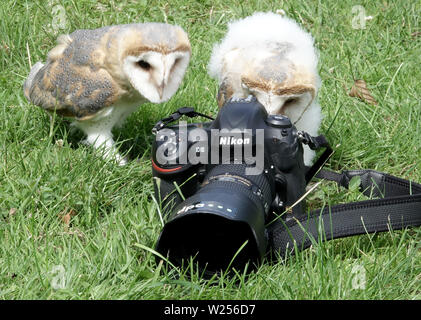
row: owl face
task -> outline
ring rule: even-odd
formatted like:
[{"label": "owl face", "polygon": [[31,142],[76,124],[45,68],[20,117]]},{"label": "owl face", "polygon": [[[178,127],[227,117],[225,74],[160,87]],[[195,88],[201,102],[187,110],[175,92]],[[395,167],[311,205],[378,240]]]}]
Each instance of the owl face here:
[{"label": "owl face", "polygon": [[296,121],[315,101],[320,81],[317,70],[318,59],[312,36],[302,29],[295,21],[270,12],[266,13],[258,12],[249,17],[228,24],[228,32],[222,41],[214,46],[209,66],[210,75],[219,80],[218,102],[220,106],[232,96],[240,98],[254,95],[270,114],[284,114]]},{"label": "owl face", "polygon": [[302,84],[287,86],[284,85],[277,88],[276,84],[271,86],[270,84],[268,88],[262,88],[263,81],[255,85],[251,81],[243,78],[242,87],[246,96],[250,94],[256,97],[259,102],[263,105],[269,114],[283,114],[291,117],[293,113],[302,112],[313,102],[315,95],[315,88],[311,85]]},{"label": "owl face", "polygon": [[231,95],[239,98],[243,98],[251,95],[255,96],[258,100],[265,108],[269,114],[283,114],[291,117],[298,113],[302,113],[313,101],[317,91],[317,75],[311,67],[304,63],[297,63],[287,54],[296,47],[291,43],[283,43],[266,41],[263,46],[247,46],[244,48],[235,48],[225,53],[221,70],[222,77],[229,88],[225,93],[228,97]]},{"label": "owl face", "polygon": [[154,51],[146,51],[136,56],[130,55],[125,58],[123,64],[123,70],[131,86],[145,98],[151,102],[156,103],[160,103],[168,100],[176,91],[180,84],[189,62],[190,52],[186,51],[180,51],[165,53]]}]

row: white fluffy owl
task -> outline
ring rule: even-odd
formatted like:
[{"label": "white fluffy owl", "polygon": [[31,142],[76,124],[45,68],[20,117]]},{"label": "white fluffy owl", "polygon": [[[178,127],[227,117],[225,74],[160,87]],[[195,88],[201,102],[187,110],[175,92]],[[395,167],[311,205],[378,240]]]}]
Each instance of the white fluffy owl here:
[{"label": "white fluffy owl", "polygon": [[160,103],[168,100],[178,89],[190,60],[191,49],[187,34],[178,26],[160,23],[146,23],[109,26],[93,30],[78,30],[68,35],[58,37],[58,45],[50,51],[45,65],[39,62],[34,65],[24,84],[24,94],[29,101],[47,110],[74,119],[73,123],[87,135],[85,142],[103,151],[105,157],[115,157],[119,164],[125,164],[126,160],[120,156],[115,148],[111,130],[116,125],[121,125],[126,118],[144,102]]},{"label": "white fluffy owl", "polygon": [[[316,98],[320,83],[317,69],[318,57],[312,36],[301,28],[295,21],[277,14],[258,12],[244,19],[232,22],[228,26],[228,31],[224,39],[214,47],[208,68],[210,75],[219,81],[218,104],[220,108],[230,97],[245,98],[250,95],[254,95],[270,114],[282,114],[288,116],[299,130],[303,130],[314,136],[318,131],[322,119],[321,110]],[[305,165],[310,165],[315,153],[305,145],[304,156]]]}]

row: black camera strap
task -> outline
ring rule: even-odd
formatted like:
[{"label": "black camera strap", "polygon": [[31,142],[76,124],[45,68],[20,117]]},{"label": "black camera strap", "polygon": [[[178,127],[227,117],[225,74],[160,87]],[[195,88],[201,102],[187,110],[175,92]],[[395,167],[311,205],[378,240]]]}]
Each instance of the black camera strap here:
[{"label": "black camera strap", "polygon": [[160,130],[164,128],[174,121],[176,121],[183,116],[186,116],[191,118],[199,116],[204,117],[210,120],[214,120],[214,118],[202,113],[200,113],[194,110],[194,108],[190,107],[182,107],[184,108],[180,108],[175,112],[169,116],[158,121],[152,129],[152,133],[155,134]]},{"label": "black camera strap", "polygon": [[378,197],[378,199],[335,205],[312,211],[307,215],[278,220],[269,227],[269,240],[272,251],[277,252],[282,256],[296,248],[302,250],[307,248],[313,243],[344,237],[368,233],[373,233],[419,226],[421,225],[421,185],[385,173],[369,170],[344,171],[340,173],[321,169],[317,174],[317,178],[334,181],[340,186],[348,188],[350,180],[354,177],[360,177],[360,190],[364,195]]},{"label": "black camera strap", "polygon": [[313,150],[318,150],[321,148],[325,148],[325,150],[311,167],[307,167],[305,176],[306,184],[308,184],[312,179],[321,169],[334,153],[327,140],[323,135],[317,136],[314,137],[303,131],[298,131],[298,136],[300,141],[304,144],[309,146]]}]

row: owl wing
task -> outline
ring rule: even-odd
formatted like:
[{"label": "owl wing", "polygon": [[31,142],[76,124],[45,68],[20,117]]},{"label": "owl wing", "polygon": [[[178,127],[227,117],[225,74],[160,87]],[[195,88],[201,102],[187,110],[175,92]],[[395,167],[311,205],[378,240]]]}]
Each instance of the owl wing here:
[{"label": "owl wing", "polygon": [[37,63],[31,71],[24,85],[24,92],[29,101],[49,111],[55,111],[62,116],[73,117],[81,120],[87,119],[95,115],[99,110],[112,104],[117,99],[120,92],[119,87],[107,70],[102,67],[98,55],[99,53],[92,44],[90,49],[88,43],[83,49],[79,42],[73,40],[71,35],[59,38],[59,45],[50,51],[46,64]]}]

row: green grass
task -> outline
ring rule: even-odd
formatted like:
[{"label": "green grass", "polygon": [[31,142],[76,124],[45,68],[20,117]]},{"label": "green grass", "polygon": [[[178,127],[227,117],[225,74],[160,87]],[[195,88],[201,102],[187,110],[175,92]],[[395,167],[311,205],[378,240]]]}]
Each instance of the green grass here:
[{"label": "green grass", "polygon": [[[217,83],[208,77],[206,68],[213,44],[223,37],[228,21],[249,15],[255,11],[283,9],[313,34],[320,52],[319,70],[323,83],[319,96],[324,116],[321,132],[325,133],[336,151],[328,166],[334,170],[370,168],[421,182],[421,113],[420,78],[421,36],[411,35],[420,30],[421,4],[415,1],[246,1],[136,1],[114,2],[89,0],[57,2],[4,0],[0,6],[0,299],[421,299],[421,228],[348,238],[315,245],[283,262],[265,264],[247,277],[243,274],[204,281],[195,274],[189,279],[156,263],[154,254],[146,249],[154,247],[162,226],[154,203],[151,172],[151,128],[156,121],[182,106],[195,106],[199,111],[216,114]],[[192,45],[192,61],[182,85],[176,95],[167,103],[160,105],[146,104],[130,117],[123,128],[115,131],[117,140],[133,160],[127,166],[119,167],[104,161],[89,148],[80,144],[81,134],[72,132],[64,121],[56,118],[53,123],[41,109],[27,103],[20,88],[29,71],[28,47],[32,64],[45,58],[59,33],[67,33],[81,28],[95,28],[105,25],[148,21],[164,21],[180,25],[188,32]],[[341,190],[329,183],[323,183],[309,198],[313,206],[359,200],[358,194]],[[355,78],[366,81],[378,105],[372,106],[346,95]],[[373,19],[366,22],[366,29],[352,29],[353,5],[362,5]],[[59,3],[65,8],[67,24],[60,32],[53,31],[53,7]],[[364,268],[366,280],[365,289],[353,289],[356,268]],[[71,211],[72,215],[68,227],[61,218]],[[66,279],[61,288],[57,289],[57,279]]]}]

